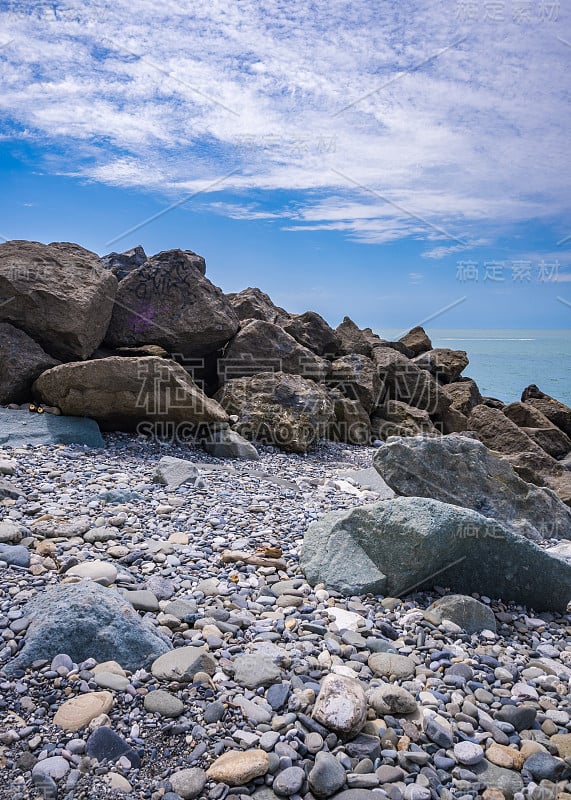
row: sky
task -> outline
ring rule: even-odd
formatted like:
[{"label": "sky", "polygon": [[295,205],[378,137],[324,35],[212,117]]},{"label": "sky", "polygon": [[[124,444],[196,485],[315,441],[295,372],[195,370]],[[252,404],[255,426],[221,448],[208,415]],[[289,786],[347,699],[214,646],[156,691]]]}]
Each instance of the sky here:
[{"label": "sky", "polygon": [[190,249],[206,257],[208,277],[227,292],[257,285],[290,312],[316,310],[335,326],[347,314],[363,327],[407,329],[418,323],[441,328],[570,328],[571,312],[570,75],[571,27],[569,6],[546,0],[359,0],[111,0],[0,0],[0,234],[2,240],[73,241],[102,255],[141,244],[149,255],[170,248]]}]

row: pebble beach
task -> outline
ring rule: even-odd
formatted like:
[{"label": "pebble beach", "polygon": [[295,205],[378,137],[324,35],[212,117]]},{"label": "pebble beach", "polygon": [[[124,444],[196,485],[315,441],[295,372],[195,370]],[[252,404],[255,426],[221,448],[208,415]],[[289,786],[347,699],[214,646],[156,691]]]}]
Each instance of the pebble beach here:
[{"label": "pebble beach", "polygon": [[[115,588],[173,649],[144,669],[128,670],[94,652],[80,664],[63,652],[0,677],[0,797],[12,800],[31,798],[173,800],[181,798],[317,800],[334,796],[341,800],[534,799],[571,798],[571,617],[538,612],[493,598],[477,597],[493,615],[494,625],[471,634],[447,619],[436,625],[424,615],[429,605],[447,592],[445,587],[400,598],[373,596],[347,597],[307,583],[298,563],[306,527],[325,513],[374,502],[381,497],[350,474],[371,467],[373,448],[321,441],[305,455],[286,454],[261,445],[259,462],[215,459],[192,447],[141,440],[130,434],[107,434],[105,450],[93,451],[77,446],[6,448],[0,455],[0,472],[23,494],[4,498],[0,540],[30,554],[20,564],[0,562],[0,668],[20,652],[29,622],[25,605],[39,593],[59,584],[88,581]],[[366,721],[357,735],[345,736],[334,716],[340,708],[323,697],[326,677],[334,697],[344,679],[358,683],[365,699]],[[168,455],[194,462],[199,479],[173,489],[153,481],[159,460]],[[262,555],[277,566],[224,560],[228,551]],[[348,713],[354,713],[361,699],[347,692]],[[183,672],[196,655],[200,669]],[[74,616],[64,621],[73,632]]]}]

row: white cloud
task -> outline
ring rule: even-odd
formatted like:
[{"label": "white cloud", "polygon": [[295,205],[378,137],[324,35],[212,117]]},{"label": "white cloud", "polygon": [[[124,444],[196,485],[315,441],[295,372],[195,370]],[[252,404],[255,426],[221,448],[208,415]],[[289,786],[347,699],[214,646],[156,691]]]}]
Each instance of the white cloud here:
[{"label": "white cloud", "polygon": [[[446,0],[426,4],[418,0],[384,0],[383,4],[351,3],[346,0],[240,0],[196,0],[185,9],[177,0],[102,0],[87,4],[81,0],[14,0],[0,16],[5,46],[0,49],[0,137],[32,135],[66,157],[49,167],[109,184],[163,192],[171,201],[190,193],[227,189],[241,199],[223,204],[216,199],[211,210],[239,219],[280,219],[287,230],[338,230],[357,241],[379,243],[410,236],[437,243],[423,255],[438,259],[478,240],[473,229],[488,226],[498,230],[526,220],[554,221],[568,213],[569,134],[566,107],[569,50],[555,35],[570,39],[568,14],[560,9],[560,19],[517,24],[507,12],[505,23],[486,23],[481,4],[479,21],[465,25]],[[269,192],[285,191],[283,206]],[[255,205],[247,194],[256,190]]]}]

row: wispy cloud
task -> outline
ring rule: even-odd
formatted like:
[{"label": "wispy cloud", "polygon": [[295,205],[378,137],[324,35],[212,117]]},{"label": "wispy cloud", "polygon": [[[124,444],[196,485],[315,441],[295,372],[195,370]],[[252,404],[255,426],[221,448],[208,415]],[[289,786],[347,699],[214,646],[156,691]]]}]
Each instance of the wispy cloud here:
[{"label": "wispy cloud", "polygon": [[[513,21],[464,23],[445,0],[385,0],[382,6],[338,0],[288,0],[243,0],[239,3],[197,2],[182,10],[177,0],[102,0],[95,7],[80,0],[37,2],[18,0],[0,8],[3,47],[0,41],[0,138],[25,136],[47,145],[53,155],[49,169],[113,185],[162,192],[167,207],[208,185],[214,211],[239,219],[277,219],[288,230],[336,230],[357,241],[377,243],[408,237],[432,242],[424,257],[438,259],[460,250],[460,243],[450,244],[448,233],[470,245],[479,238],[471,231],[492,224],[496,230],[526,220],[559,221],[568,214],[569,129],[565,109],[570,83],[568,66],[569,14],[533,25]],[[225,202],[219,199],[216,177],[234,172],[224,183]]]}]

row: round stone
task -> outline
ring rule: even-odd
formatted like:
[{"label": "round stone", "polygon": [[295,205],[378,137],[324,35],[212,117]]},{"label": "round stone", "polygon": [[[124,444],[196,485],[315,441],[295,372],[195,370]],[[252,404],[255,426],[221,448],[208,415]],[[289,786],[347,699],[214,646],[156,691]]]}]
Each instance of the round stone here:
[{"label": "round stone", "polygon": [[190,768],[173,773],[169,779],[174,792],[185,800],[189,800],[196,797],[201,793],[206,781],[206,772],[200,768]]},{"label": "round stone", "polygon": [[32,775],[45,775],[57,781],[64,777],[70,769],[70,765],[68,761],[61,756],[54,756],[38,761],[32,769]]},{"label": "round stone", "polygon": [[480,745],[467,741],[458,742],[454,747],[454,754],[459,763],[465,765],[473,765],[478,763],[484,758],[484,751]]},{"label": "round stone", "polygon": [[314,765],[309,774],[308,778],[311,791],[316,797],[328,797],[334,794],[342,788],[346,780],[346,775],[345,770],[339,760],[329,752],[325,751],[321,751],[316,754]]},{"label": "round stone", "polygon": [[305,772],[301,767],[291,766],[278,774],[275,779],[272,785],[272,789],[276,794],[288,797],[299,792],[305,780]]},{"label": "round stone", "polygon": [[179,698],[166,691],[161,690],[157,690],[148,693],[144,699],[144,706],[145,710],[152,713],[156,713],[160,716],[164,717],[173,718],[180,716],[184,710],[184,704]]},{"label": "round stone", "polygon": [[71,568],[67,571],[66,575],[94,581],[106,586],[113,584],[117,576],[117,569],[113,564],[100,560],[94,560],[92,561],[86,561]]},{"label": "round stone", "polygon": [[414,676],[416,665],[414,661],[409,657],[393,653],[387,653],[382,652],[378,653],[373,653],[368,660],[368,665],[373,672],[377,675],[387,677],[393,675],[397,678],[406,679]]},{"label": "round stone", "polygon": [[413,695],[405,689],[395,684],[388,684],[374,690],[369,699],[369,703],[379,715],[390,714],[407,714],[414,713],[417,709],[418,705]]},{"label": "round stone", "polygon": [[269,771],[270,761],[267,753],[259,748],[246,751],[231,750],[225,753],[213,762],[207,773],[207,778],[234,786],[244,785],[255,778],[263,776]]},{"label": "round stone", "polygon": [[107,714],[111,709],[113,705],[113,695],[107,691],[101,692],[92,692],[77,696],[65,702],[56,712],[53,722],[65,730],[74,731],[86,726],[94,719],[102,714]]}]

